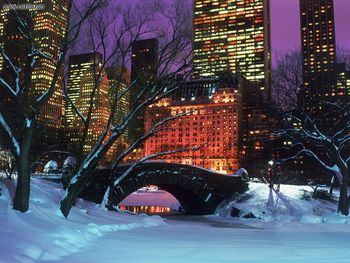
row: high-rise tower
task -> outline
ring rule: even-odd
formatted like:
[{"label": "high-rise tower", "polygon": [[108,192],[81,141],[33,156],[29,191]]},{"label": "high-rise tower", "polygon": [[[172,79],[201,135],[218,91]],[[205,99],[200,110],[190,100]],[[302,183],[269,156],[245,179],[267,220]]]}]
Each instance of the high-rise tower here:
[{"label": "high-rise tower", "polygon": [[[146,87],[147,83],[157,76],[158,52],[158,39],[146,39],[144,40],[140,40],[135,42],[132,47],[131,75],[131,82],[135,82],[135,83],[130,90],[130,108],[134,107],[135,104],[143,101],[144,97],[138,98],[139,95],[143,88]],[[143,109],[130,123],[129,127],[129,131],[128,138],[131,143],[143,135],[145,130],[144,123],[145,119],[144,118],[145,111]],[[147,92],[143,95],[147,96]]]},{"label": "high-rise tower", "polygon": [[339,93],[337,88],[336,71],[336,48],[334,14],[334,9],[333,0],[300,0],[300,5],[302,46],[303,68],[304,96],[302,96],[305,104],[312,98],[319,100],[329,100],[338,97]]},{"label": "high-rise tower", "polygon": [[128,89],[130,84],[130,71],[125,67],[117,66],[106,68],[106,70],[109,82],[109,93],[111,104],[115,99],[117,95],[118,98],[117,103],[113,120],[113,125],[119,125],[127,115],[129,111],[129,93]]},{"label": "high-rise tower", "polygon": [[[39,95],[45,92],[49,87],[53,79],[56,69],[56,64],[60,54],[63,41],[66,31],[68,16],[68,0],[49,1],[41,0],[31,0],[21,1],[15,0],[10,3],[17,4],[16,8],[24,8],[25,4],[29,7],[25,10],[15,10],[19,14],[24,14],[31,26],[31,32],[33,39],[33,45],[39,48],[45,54],[45,58],[38,58],[33,70],[32,75],[33,92]],[[14,26],[18,19],[14,16],[10,5],[5,5],[7,1],[1,1],[0,20],[0,44],[20,68],[24,71],[24,67],[26,56],[26,52],[20,31]],[[55,132],[62,126],[62,117],[64,108],[63,89],[63,80],[64,66],[59,67],[59,73],[57,81],[55,85],[54,92],[48,102],[43,105],[39,119],[39,123],[45,127],[53,129]],[[6,65],[3,60],[2,56],[0,56],[0,71],[6,72]]]},{"label": "high-rise tower", "polygon": [[213,76],[227,69],[241,72],[248,80],[257,82],[260,88],[270,95],[270,82],[271,68],[270,45],[270,25],[269,0],[194,0],[194,73],[202,77]]},{"label": "high-rise tower", "polygon": [[[99,76],[95,75],[94,72],[99,72],[102,59],[102,55],[99,53],[90,53],[86,54],[80,54],[69,57],[69,73],[67,90],[72,102],[83,116],[87,116],[91,109],[91,119],[89,125],[87,137],[83,150],[84,153],[88,153],[97,142],[105,127],[110,116],[109,83],[106,75],[104,74],[102,79],[98,84],[96,81]],[[80,118],[69,102],[65,113],[66,121],[66,125],[69,130],[69,134],[70,140],[74,143],[78,143],[82,133],[83,135],[84,126]],[[90,97],[94,94],[93,98]]]}]

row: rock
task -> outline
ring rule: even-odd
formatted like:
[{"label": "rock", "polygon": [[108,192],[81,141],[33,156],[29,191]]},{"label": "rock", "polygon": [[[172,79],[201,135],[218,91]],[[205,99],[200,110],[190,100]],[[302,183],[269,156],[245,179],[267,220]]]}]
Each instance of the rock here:
[{"label": "rock", "polygon": [[248,213],[243,216],[243,218],[248,219],[253,219],[258,218],[251,212]]},{"label": "rock", "polygon": [[232,207],[231,214],[232,217],[241,217],[245,219],[253,219],[258,218],[251,212],[246,212],[239,209],[235,207]]},{"label": "rock", "polygon": [[231,215],[233,217],[239,217],[241,213],[241,210],[237,208],[233,207],[232,206]]}]

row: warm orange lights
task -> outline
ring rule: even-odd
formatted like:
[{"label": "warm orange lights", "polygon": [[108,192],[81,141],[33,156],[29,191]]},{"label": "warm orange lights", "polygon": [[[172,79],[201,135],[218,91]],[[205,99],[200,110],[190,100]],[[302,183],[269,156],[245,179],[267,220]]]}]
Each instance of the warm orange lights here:
[{"label": "warm orange lights", "polygon": [[309,91],[305,93],[305,103],[312,97],[323,97],[329,94],[333,97],[340,95],[337,91],[335,93],[331,91],[336,89],[337,85],[335,58],[335,49],[334,18],[333,1],[313,0],[301,0],[301,23],[302,41],[303,69],[303,77],[304,85],[308,87]]},{"label": "warm orange lights", "polygon": [[[161,157],[162,160],[169,162],[197,165],[206,168],[219,172],[226,173],[233,173],[239,168],[238,153],[239,127],[239,113],[238,92],[233,88],[221,88],[213,93],[210,97],[201,95],[192,99],[194,97],[189,96],[183,100],[174,98],[166,103],[161,103],[154,107],[149,108],[146,113],[146,130],[149,130],[157,122],[167,117],[186,112],[188,112],[188,114],[172,122],[162,131],[148,140],[145,146],[146,155],[163,151],[200,146],[198,150],[192,150]],[[207,85],[204,79],[201,85]],[[191,85],[191,81],[187,85],[187,89]],[[195,80],[192,84],[197,85]]]},{"label": "warm orange lights", "polygon": [[228,68],[234,71],[240,71],[249,81],[254,81],[264,90],[269,94],[270,82],[270,58],[268,55],[270,51],[269,8],[269,0],[242,1],[240,0],[209,0],[205,1],[201,0],[194,0],[194,70],[195,74],[203,77],[213,76],[218,74]]}]

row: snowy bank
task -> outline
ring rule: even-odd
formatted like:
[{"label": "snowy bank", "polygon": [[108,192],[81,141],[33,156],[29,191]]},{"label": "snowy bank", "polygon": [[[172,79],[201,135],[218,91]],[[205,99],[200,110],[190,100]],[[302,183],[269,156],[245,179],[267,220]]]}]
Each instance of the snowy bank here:
[{"label": "snowy bank", "polygon": [[[281,191],[293,207],[287,207],[274,196],[274,212],[268,210],[269,190],[264,184],[251,184],[250,189],[246,194],[241,196],[239,202],[233,205],[255,212],[261,219],[234,219],[229,215],[228,208],[234,204],[229,202],[218,210],[219,215],[201,216],[178,216],[163,218],[156,216],[133,215],[111,212],[92,204],[80,200],[72,210],[68,220],[61,216],[57,210],[59,201],[63,193],[59,185],[34,178],[31,183],[32,189],[30,204],[31,210],[24,214],[11,210],[10,197],[14,189],[13,183],[7,182],[5,188],[3,179],[0,183],[4,193],[0,198],[0,262],[64,262],[105,263],[112,262],[133,263],[137,262],[148,263],[177,263],[181,262],[198,263],[223,263],[228,262],[243,263],[258,263],[262,262],[277,263],[303,262],[314,263],[326,262],[347,263],[350,257],[350,228],[343,224],[328,224],[336,222],[341,223],[337,217],[332,221],[336,204],[319,201],[307,201],[299,199],[301,188],[292,186],[281,187]],[[307,224],[315,221],[316,214],[323,217],[329,215],[324,224]]]},{"label": "snowy bank", "polygon": [[96,205],[80,200],[77,205],[81,208],[73,207],[68,219],[64,218],[58,210],[58,205],[63,193],[58,184],[49,182],[32,177],[30,203],[30,210],[26,213],[22,213],[12,210],[10,198],[14,193],[14,182],[6,180],[0,181],[0,187],[3,188],[0,198],[0,220],[1,224],[0,233],[0,262],[29,262],[61,260],[66,256],[79,251],[84,248],[93,246],[98,240],[111,233],[134,230],[140,228],[146,228],[158,226],[163,224],[163,219],[158,216],[134,216],[122,213],[108,212]]},{"label": "snowy bank", "polygon": [[[339,197],[339,191],[334,191],[333,196],[328,200],[316,199],[312,198],[313,189],[309,186],[281,185],[279,191],[274,191],[269,188],[267,184],[250,182],[249,186],[249,190],[244,194],[237,196],[230,202],[224,203],[217,211],[217,215],[225,217],[231,217],[232,206],[240,211],[239,220],[244,220],[245,223],[257,221],[271,222],[275,221],[280,222],[319,223],[346,224],[350,224],[350,217],[336,213],[337,209],[337,201]],[[257,218],[252,218],[244,219],[243,217],[249,213],[253,214]],[[319,187],[319,190],[326,190]]]}]

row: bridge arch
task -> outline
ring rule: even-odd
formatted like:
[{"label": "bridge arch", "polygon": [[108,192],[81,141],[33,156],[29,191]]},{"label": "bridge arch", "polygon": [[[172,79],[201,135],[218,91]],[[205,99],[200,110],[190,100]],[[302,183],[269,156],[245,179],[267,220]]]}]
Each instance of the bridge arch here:
[{"label": "bridge arch", "polygon": [[[156,185],[173,195],[183,207],[188,214],[208,214],[213,213],[219,204],[225,199],[230,197],[237,192],[244,192],[247,188],[247,183],[241,177],[229,176],[198,167],[189,165],[167,163],[161,162],[151,162],[137,165],[119,184],[112,189],[109,202],[116,206],[128,196],[139,189],[148,185]],[[124,165],[119,167],[112,174],[109,169],[97,170],[93,180],[81,196],[84,198],[97,203],[101,203],[104,195],[111,179],[114,180],[120,177],[131,165]]]},{"label": "bridge arch", "polygon": [[[139,189],[148,185],[156,185],[173,195],[179,202],[188,214],[208,214],[213,213],[220,202],[229,197],[235,192],[244,190],[241,177],[232,177],[219,174],[198,167],[178,164],[160,163],[145,163],[135,168],[118,186],[113,189],[110,201],[115,205],[119,204],[123,200],[128,196]],[[117,179],[129,166],[122,168],[114,175]]]},{"label": "bridge arch", "polygon": [[115,205],[117,205],[123,201],[127,197],[134,192],[143,187],[150,185],[157,185],[157,186],[173,195],[179,202],[186,212],[190,214],[196,214],[209,213],[212,211],[207,211],[208,206],[205,201],[208,196],[210,197],[212,189],[208,186],[206,186],[204,181],[200,182],[191,181],[191,179],[186,176],[182,175],[178,178],[172,178],[171,174],[166,171],[151,172],[143,172],[141,177],[136,176],[123,181],[113,189],[110,201]]}]

